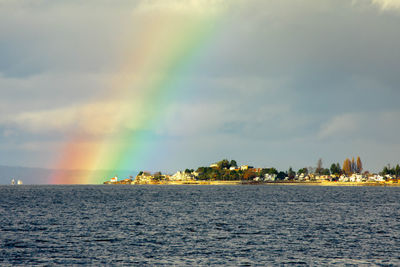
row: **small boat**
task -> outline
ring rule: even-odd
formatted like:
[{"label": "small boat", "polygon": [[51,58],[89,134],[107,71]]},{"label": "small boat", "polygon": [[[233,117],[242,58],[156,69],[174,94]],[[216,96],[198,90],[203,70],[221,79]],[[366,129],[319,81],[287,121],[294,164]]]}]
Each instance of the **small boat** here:
[{"label": "small boat", "polygon": [[15,179],[12,179],[11,181],[11,185],[15,185]]},{"label": "small boat", "polygon": [[22,180],[18,180],[17,183],[18,185],[22,185],[23,184]]}]

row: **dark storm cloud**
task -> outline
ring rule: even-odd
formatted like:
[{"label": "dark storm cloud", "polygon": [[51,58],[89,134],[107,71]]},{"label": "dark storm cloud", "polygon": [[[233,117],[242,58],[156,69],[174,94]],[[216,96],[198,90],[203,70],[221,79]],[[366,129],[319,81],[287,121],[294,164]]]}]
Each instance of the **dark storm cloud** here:
[{"label": "dark storm cloud", "polygon": [[[374,170],[393,160],[400,154],[400,145],[394,133],[399,131],[398,123],[400,91],[400,55],[399,12],[395,1],[347,1],[327,0],[303,1],[281,0],[234,1],[229,4],[218,1],[208,1],[230,6],[229,12],[224,17],[219,28],[189,70],[180,96],[170,100],[163,123],[153,130],[166,138],[165,142],[179,150],[199,151],[192,159],[173,157],[157,168],[173,169],[185,164],[194,165],[198,162],[205,162],[210,155],[232,157],[262,165],[274,164],[281,169],[290,164],[297,168],[313,164],[321,156],[326,162],[337,161],[354,154],[360,154]],[[82,5],[74,1],[26,1],[0,1],[0,109],[1,143],[4,147],[13,136],[20,136],[18,142],[27,144],[30,152],[40,147],[36,129],[41,128],[43,136],[54,134],[51,145],[43,143],[48,158],[57,139],[61,140],[63,129],[62,119],[73,121],[75,117],[61,116],[53,110],[72,112],[74,107],[96,99],[96,95],[110,87],[110,81],[125,58],[119,53],[140,28],[140,19],[135,25],[131,23],[143,1],[89,1]],[[59,117],[52,119],[61,123],[46,125],[38,118],[42,112]],[[146,1],[167,7],[180,1]],[[2,158],[3,162],[18,163],[15,155],[12,161]],[[193,6],[202,1],[190,1]],[[36,118],[27,123],[26,118]]]}]

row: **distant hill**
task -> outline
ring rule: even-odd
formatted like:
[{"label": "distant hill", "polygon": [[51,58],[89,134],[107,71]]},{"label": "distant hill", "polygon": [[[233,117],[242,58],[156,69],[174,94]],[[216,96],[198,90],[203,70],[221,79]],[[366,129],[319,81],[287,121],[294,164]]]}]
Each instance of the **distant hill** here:
[{"label": "distant hill", "polygon": [[98,177],[98,182],[99,184],[108,179],[116,175],[121,178],[125,178],[131,176],[136,176],[139,171],[95,171],[93,172],[85,170],[56,170],[40,168],[19,167],[9,166],[0,166],[0,184],[6,185],[11,183],[11,179],[22,180],[24,184],[50,184],[51,180],[54,175],[62,175],[66,180],[71,179],[82,179],[83,182],[87,176],[91,174],[95,177]]}]

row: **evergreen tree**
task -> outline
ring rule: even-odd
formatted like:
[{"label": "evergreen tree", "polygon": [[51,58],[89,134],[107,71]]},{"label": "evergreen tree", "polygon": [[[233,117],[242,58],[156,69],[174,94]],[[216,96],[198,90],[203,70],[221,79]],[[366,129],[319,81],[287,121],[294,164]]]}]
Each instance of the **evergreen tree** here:
[{"label": "evergreen tree", "polygon": [[336,166],[338,173],[336,174],[341,174],[341,167],[339,163],[337,163]]},{"label": "evergreen tree", "polygon": [[277,174],[277,175],[276,179],[279,180],[284,180],[286,176],[286,173],[281,171]]},{"label": "evergreen tree", "polygon": [[399,164],[397,164],[395,170],[395,175],[397,179],[400,175],[400,168]]},{"label": "evergreen tree", "polygon": [[308,170],[305,166],[305,168],[299,169],[297,173],[300,175],[301,174],[308,175]]},{"label": "evergreen tree", "polygon": [[230,166],[229,161],[226,159],[222,159],[224,160],[219,161],[217,164],[220,169],[229,168]]},{"label": "evergreen tree", "polygon": [[323,175],[327,175],[327,176],[331,174],[329,169],[325,168],[327,169],[322,169],[321,174]]},{"label": "evergreen tree", "polygon": [[[386,165],[388,166],[384,166],[383,171],[382,169],[381,175],[396,175],[396,168],[391,168],[390,164]],[[400,168],[399,166],[399,170],[400,172]]]},{"label": "evergreen tree", "polygon": [[288,176],[290,180],[293,180],[295,178],[295,174],[296,174],[293,170],[291,166],[288,171]]},{"label": "evergreen tree", "polygon": [[237,165],[237,162],[235,160],[231,160],[230,163],[230,167],[235,167],[236,169]]},{"label": "evergreen tree", "polygon": [[341,171],[339,163],[335,164],[333,163],[330,168],[330,171],[332,175],[338,175],[342,172]]}]

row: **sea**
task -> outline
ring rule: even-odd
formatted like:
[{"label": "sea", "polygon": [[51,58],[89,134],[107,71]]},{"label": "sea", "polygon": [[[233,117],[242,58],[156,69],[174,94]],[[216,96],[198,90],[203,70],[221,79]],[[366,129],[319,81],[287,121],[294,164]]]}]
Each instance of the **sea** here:
[{"label": "sea", "polygon": [[161,266],[165,265],[184,266],[274,266],[278,265],[311,266],[331,265],[346,266],[400,266],[400,187],[347,187],[244,185],[240,186],[174,185],[109,185],[45,186],[22,185],[18,186],[0,186],[0,266],[53,266],[57,265],[124,266]]}]

